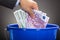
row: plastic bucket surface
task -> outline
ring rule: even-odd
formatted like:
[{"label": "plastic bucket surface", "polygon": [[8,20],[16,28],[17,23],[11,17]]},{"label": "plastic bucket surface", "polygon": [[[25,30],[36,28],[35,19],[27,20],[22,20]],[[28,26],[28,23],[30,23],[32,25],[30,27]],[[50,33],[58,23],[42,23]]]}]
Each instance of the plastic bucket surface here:
[{"label": "plastic bucket surface", "polygon": [[18,28],[18,24],[9,24],[7,28],[7,29],[9,32],[10,36],[10,40],[56,40],[56,36],[57,30],[59,27],[58,25],[54,24],[47,24],[46,28],[44,29],[30,29],[22,28]]}]

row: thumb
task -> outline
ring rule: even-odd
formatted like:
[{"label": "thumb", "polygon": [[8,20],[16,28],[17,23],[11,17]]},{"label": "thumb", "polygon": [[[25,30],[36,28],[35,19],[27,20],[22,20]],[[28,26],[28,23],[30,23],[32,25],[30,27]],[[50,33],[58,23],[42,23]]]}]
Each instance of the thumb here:
[{"label": "thumb", "polygon": [[33,13],[32,8],[28,8],[28,13],[30,16],[30,17],[34,19],[35,18],[34,11]]}]

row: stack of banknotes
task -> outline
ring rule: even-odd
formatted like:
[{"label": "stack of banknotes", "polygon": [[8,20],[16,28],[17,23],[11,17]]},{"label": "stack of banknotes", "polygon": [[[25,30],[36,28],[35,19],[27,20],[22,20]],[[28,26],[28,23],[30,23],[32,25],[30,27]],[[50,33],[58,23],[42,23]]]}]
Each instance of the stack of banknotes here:
[{"label": "stack of banknotes", "polygon": [[37,28],[46,28],[47,23],[48,25],[49,18],[46,14],[46,13],[43,12],[38,10],[33,10],[35,17],[33,20],[30,16],[29,16],[27,12],[26,12],[21,9],[17,10],[14,12],[14,15],[16,19],[19,26],[19,28],[32,28],[30,29]]}]

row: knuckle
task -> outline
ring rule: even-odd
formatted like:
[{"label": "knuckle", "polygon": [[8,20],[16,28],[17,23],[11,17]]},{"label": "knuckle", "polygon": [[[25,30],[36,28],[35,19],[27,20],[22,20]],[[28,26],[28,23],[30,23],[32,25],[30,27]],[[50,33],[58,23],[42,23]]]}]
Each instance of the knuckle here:
[{"label": "knuckle", "polygon": [[37,2],[34,2],[35,5],[37,5]]}]

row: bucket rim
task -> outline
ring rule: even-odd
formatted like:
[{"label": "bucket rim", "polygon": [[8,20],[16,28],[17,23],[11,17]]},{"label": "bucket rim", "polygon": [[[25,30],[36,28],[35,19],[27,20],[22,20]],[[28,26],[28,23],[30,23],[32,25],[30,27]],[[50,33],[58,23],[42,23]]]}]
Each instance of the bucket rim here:
[{"label": "bucket rim", "polygon": [[16,27],[9,27],[12,26],[17,25],[18,27],[18,24],[16,23],[12,24],[7,25],[7,29],[33,29],[31,30],[36,29],[40,29],[38,30],[45,29],[58,29],[60,27],[56,24],[53,24],[49,23],[46,25],[53,25],[57,27],[53,27],[45,28],[21,28],[14,26]]}]

